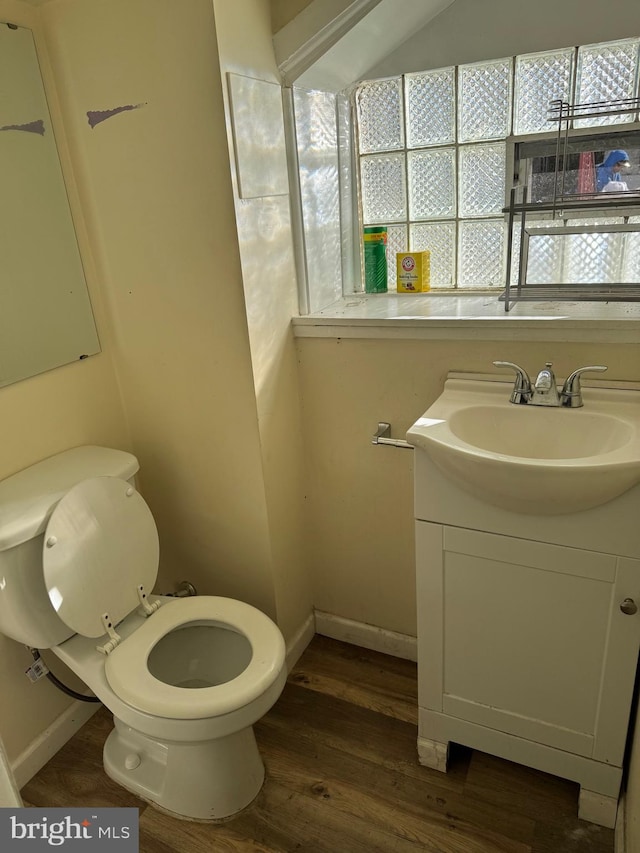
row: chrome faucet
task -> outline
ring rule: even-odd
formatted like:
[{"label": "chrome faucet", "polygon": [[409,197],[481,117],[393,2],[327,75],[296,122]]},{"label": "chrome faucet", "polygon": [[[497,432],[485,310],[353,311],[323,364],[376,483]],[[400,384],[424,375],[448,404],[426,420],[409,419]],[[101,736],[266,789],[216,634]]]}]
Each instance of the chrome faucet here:
[{"label": "chrome faucet", "polygon": [[506,367],[515,371],[516,377],[513,389],[510,398],[510,402],[518,404],[528,404],[538,406],[543,406],[577,408],[583,406],[582,394],[580,380],[581,375],[586,372],[603,372],[607,370],[607,366],[597,365],[578,368],[567,377],[560,392],[558,392],[555,376],[552,369],[552,363],[546,363],[544,368],[540,371],[533,385],[526,371],[515,363],[504,361],[493,361],[495,367]]},{"label": "chrome faucet", "polygon": [[532,396],[529,402],[533,405],[557,407],[561,405],[560,398],[556,384],[556,380],[552,367],[552,363],[547,362],[544,368],[539,372],[534,384]]}]

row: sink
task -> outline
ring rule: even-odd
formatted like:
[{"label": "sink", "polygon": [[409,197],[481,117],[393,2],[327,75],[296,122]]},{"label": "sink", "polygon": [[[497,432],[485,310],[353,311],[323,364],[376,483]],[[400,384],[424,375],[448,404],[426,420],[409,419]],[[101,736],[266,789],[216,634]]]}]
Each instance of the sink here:
[{"label": "sink", "polygon": [[578,409],[516,405],[509,402],[512,382],[451,378],[446,381],[444,392],[407,433],[407,440],[420,450],[424,450],[443,474],[480,500],[511,511],[539,515],[553,515],[583,511],[610,501],[640,482],[640,392],[602,387],[583,387],[584,406]]},{"label": "sink", "polygon": [[484,451],[524,459],[538,459],[568,460],[589,458],[620,449],[632,440],[634,433],[633,425],[627,421],[605,414],[582,410],[577,417],[567,417],[577,410],[512,405],[509,407],[472,405],[453,412],[449,422],[449,429],[457,438]]}]

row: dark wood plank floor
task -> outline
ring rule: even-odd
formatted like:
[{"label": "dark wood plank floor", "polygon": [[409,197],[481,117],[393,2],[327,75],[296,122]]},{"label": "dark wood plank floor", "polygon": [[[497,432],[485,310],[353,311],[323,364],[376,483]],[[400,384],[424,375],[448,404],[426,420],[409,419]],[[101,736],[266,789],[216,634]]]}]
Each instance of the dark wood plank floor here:
[{"label": "dark wood plank floor", "polygon": [[267,781],[257,799],[245,812],[227,823],[216,825],[180,821],[162,814],[111,782],[102,771],[102,745],[112,725],[108,712],[103,709],[23,788],[25,804],[37,806],[138,806],[140,810],[140,851],[148,853],[374,853],[613,853],[613,832],[581,821],[576,818],[578,787],[572,783],[477,752],[453,745],[450,771],[446,775],[419,766],[416,753],[417,689],[415,664],[316,636],[292,673],[281,698],[255,729],[267,770]]}]

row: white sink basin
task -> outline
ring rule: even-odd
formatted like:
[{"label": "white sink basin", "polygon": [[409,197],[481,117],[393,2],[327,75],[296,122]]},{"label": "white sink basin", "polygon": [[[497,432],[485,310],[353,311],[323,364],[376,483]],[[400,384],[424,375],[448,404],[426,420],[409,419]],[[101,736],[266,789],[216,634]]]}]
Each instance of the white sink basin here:
[{"label": "white sink basin", "polygon": [[582,511],[610,501],[640,482],[640,392],[603,388],[583,388],[584,407],[575,409],[516,405],[508,402],[512,383],[464,379],[449,379],[441,396],[407,433],[407,441],[428,453],[435,465],[452,481],[481,500],[511,511],[540,515],[552,515]]}]

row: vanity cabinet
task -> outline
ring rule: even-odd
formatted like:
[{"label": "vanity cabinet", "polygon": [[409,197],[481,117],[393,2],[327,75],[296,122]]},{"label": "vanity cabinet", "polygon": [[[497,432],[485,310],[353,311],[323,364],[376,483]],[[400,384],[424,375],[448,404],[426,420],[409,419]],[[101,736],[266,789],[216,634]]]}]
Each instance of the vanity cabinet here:
[{"label": "vanity cabinet", "polygon": [[[577,782],[580,786],[579,817],[608,827],[615,825],[640,644],[640,484],[613,499],[583,511],[543,515],[511,510],[483,499],[483,488],[465,489],[465,468],[462,463],[456,478],[415,440],[418,429],[430,429],[449,416],[434,405],[407,434],[415,447],[414,457],[419,699],[418,753],[421,764],[446,772],[449,744],[455,742]],[[495,485],[487,471],[487,495]],[[517,489],[517,467],[512,474]]]},{"label": "vanity cabinet", "polygon": [[420,638],[423,665],[420,669],[420,706],[427,711],[608,764],[621,766],[638,655],[638,621],[619,607],[627,598],[639,597],[640,561],[420,521],[416,523]]}]

